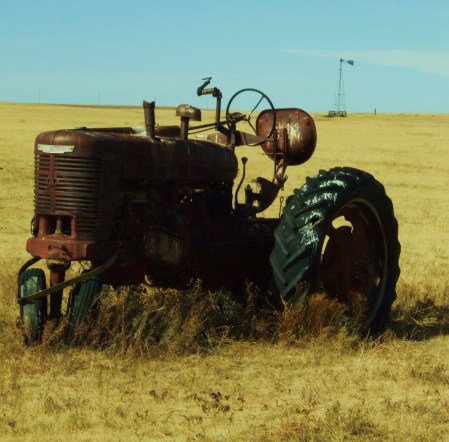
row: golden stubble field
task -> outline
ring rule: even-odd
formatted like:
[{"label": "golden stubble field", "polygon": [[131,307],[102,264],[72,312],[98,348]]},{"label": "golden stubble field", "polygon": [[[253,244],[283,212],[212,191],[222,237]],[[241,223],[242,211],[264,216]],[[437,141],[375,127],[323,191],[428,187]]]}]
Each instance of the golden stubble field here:
[{"label": "golden stubble field", "polygon": [[[449,286],[448,282],[449,252],[449,115],[351,115],[347,118],[333,119],[314,114],[318,132],[318,146],[314,157],[305,165],[289,169],[284,197],[319,170],[339,166],[351,166],[367,170],[383,183],[394,204],[402,248],[398,298],[393,307],[392,320],[382,336],[375,339],[364,339],[350,335],[343,330],[285,339],[227,339],[204,350],[178,351],[129,352],[118,347],[102,351],[90,347],[54,348],[48,345],[32,349],[25,348],[13,324],[18,311],[15,299],[17,270],[26,259],[25,244],[33,211],[33,141],[40,131],[79,126],[143,126],[143,112],[138,108],[117,108],[11,104],[0,104],[0,251],[0,440],[339,440],[449,440]],[[270,177],[273,164],[256,148],[242,148],[238,155],[248,157],[249,180],[259,175]],[[173,108],[157,111],[158,124],[176,124]],[[271,215],[279,210],[275,203]]]}]

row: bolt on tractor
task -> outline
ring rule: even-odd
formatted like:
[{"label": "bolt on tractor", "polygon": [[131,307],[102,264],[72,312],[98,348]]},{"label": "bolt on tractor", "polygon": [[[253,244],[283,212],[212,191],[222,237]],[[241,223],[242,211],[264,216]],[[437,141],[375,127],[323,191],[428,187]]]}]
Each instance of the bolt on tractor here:
[{"label": "bolt on tractor", "polygon": [[[217,87],[209,87],[210,77],[197,89],[197,96],[211,95],[216,101],[215,121],[201,125],[201,109],[184,104],[175,108],[181,124],[174,126],[156,125],[154,102],[143,102],[145,128],[118,127],[108,128],[83,127],[45,132],[38,135],[35,142],[34,215],[26,248],[32,257],[19,271],[17,300],[20,307],[18,322],[28,343],[39,342],[46,322],[66,317],[66,339],[72,340],[78,327],[85,319],[103,283],[114,286],[140,283],[150,280],[156,286],[185,287],[193,280],[200,279],[209,287],[227,287],[238,291],[249,281],[285,303],[297,303],[316,292],[321,291],[345,304],[360,317],[361,328],[371,330],[383,325],[396,296],[395,288],[399,273],[398,227],[391,202],[382,185],[366,172],[348,167],[337,167],[308,179],[287,198],[278,218],[262,217],[262,213],[277,200],[282,205],[283,197],[277,197],[285,182],[287,167],[303,164],[313,155],[317,139],[315,121],[306,111],[297,108],[275,109],[269,97],[258,89],[241,89],[230,98],[223,116],[221,108],[222,94]],[[247,158],[242,158],[241,177],[233,190],[239,167],[235,150],[244,145],[260,147],[273,164],[272,179],[260,177],[243,189]],[[66,271],[76,261],[89,263],[89,269],[67,280]],[[247,96],[253,100],[248,112],[234,109],[239,99]],[[43,269],[35,263],[43,259],[50,277],[48,283]],[[69,291],[67,302],[62,302],[66,287]]]}]

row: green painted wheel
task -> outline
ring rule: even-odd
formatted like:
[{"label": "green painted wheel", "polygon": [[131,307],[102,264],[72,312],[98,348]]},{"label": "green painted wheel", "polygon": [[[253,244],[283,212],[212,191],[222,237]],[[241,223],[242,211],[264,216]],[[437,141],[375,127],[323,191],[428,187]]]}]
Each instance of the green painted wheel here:
[{"label": "green painted wheel", "polygon": [[[20,315],[22,319],[24,339],[27,345],[40,342],[42,338],[42,335],[45,323],[47,319],[47,298],[46,297],[27,303],[20,307]],[[32,269],[28,269],[20,274],[19,281],[18,294],[20,298],[36,293],[46,288],[45,275],[43,270],[34,268]]]},{"label": "green painted wheel", "polygon": [[71,294],[70,295],[68,313],[68,323],[66,331],[66,341],[70,344],[75,339],[76,331],[80,324],[85,321],[91,311],[92,304],[94,303],[95,297],[100,291],[102,286],[102,279],[99,275],[92,278],[81,282],[75,285]]},{"label": "green painted wheel", "polygon": [[388,316],[396,295],[395,287],[400,273],[398,262],[400,253],[400,245],[398,241],[398,225],[394,215],[392,202],[386,195],[384,187],[368,173],[352,168],[335,168],[328,171],[321,171],[315,178],[307,178],[306,183],[289,198],[280,223],[275,232],[275,245],[270,258],[273,271],[272,285],[274,293],[292,304],[318,291],[324,292],[347,306],[347,311],[359,320],[361,330],[377,331],[383,324]]}]

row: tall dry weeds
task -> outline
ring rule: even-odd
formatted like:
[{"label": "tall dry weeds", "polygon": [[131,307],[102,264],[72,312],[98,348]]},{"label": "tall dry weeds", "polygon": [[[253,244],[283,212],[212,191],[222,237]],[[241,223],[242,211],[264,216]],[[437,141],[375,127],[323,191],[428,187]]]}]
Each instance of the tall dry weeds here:
[{"label": "tall dry weeds", "polygon": [[312,338],[321,336],[332,337],[344,330],[348,331],[351,329],[356,330],[352,326],[351,321],[348,315],[347,307],[336,299],[328,297],[323,293],[316,293],[307,299],[292,306],[285,305],[281,313],[278,323],[278,341],[287,343],[291,343],[304,338]]},{"label": "tall dry weeds", "polygon": [[[239,341],[262,342],[292,346],[313,340],[330,339],[342,340],[352,347],[365,342],[366,335],[360,334],[359,322],[347,305],[322,293],[317,293],[294,305],[271,303],[267,293],[254,286],[248,286],[241,296],[225,289],[212,291],[205,289],[198,280],[187,290],[159,288],[146,284],[115,289],[106,285],[96,300],[86,321],[79,326],[75,338],[68,344],[123,355],[139,355],[186,354],[212,352],[229,343]],[[447,304],[436,304],[434,293],[429,297],[408,294],[409,286],[402,286],[398,296],[408,298],[408,302],[395,305],[383,335],[374,337],[383,341],[397,338],[417,341],[443,334],[449,334],[449,308]],[[67,346],[64,334],[66,319],[56,327],[51,322],[46,325],[42,347],[52,351]],[[0,328],[12,327],[3,318],[0,322]]]},{"label": "tall dry weeds", "polygon": [[[105,287],[92,308],[90,316],[78,329],[75,339],[71,344],[81,344],[85,346],[123,353],[152,353],[164,351],[179,353],[196,352],[215,347],[227,339],[240,337],[248,334],[245,310],[243,304],[236,302],[230,293],[225,291],[206,291],[198,281],[190,289],[184,290],[154,288],[147,284],[124,287],[115,290],[110,287]],[[50,330],[43,345],[50,344],[62,345],[63,339],[64,323],[55,331]]]},{"label": "tall dry weeds", "polygon": [[[324,336],[328,338],[344,333],[353,333],[355,329],[348,316],[346,306],[320,293],[295,306],[284,305],[280,308],[270,303],[267,294],[253,286],[248,286],[244,294],[239,298],[236,294],[226,290],[208,291],[197,281],[191,288],[184,290],[155,288],[148,284],[124,287],[115,290],[107,285],[95,301],[89,317],[77,330],[76,336],[70,345],[78,345],[123,354],[158,354],[168,352],[175,354],[195,353],[214,350],[231,341],[259,341],[289,344]],[[46,327],[42,346],[55,349],[65,346],[64,336],[65,320],[55,329],[50,322]]]}]

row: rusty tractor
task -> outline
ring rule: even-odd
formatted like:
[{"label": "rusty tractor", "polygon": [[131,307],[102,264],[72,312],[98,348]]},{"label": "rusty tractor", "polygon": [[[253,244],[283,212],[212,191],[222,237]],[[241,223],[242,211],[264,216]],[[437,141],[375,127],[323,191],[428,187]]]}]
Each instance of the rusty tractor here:
[{"label": "rusty tractor", "polygon": [[[32,257],[19,271],[17,300],[20,307],[18,322],[28,343],[39,342],[46,322],[67,317],[66,338],[72,340],[103,284],[116,285],[137,284],[149,279],[157,286],[186,287],[191,280],[200,279],[209,286],[239,290],[247,282],[252,282],[286,303],[299,302],[314,292],[323,291],[348,306],[348,311],[357,311],[363,330],[375,330],[385,322],[396,295],[395,288],[399,273],[398,227],[391,202],[382,185],[366,172],[348,167],[339,167],[319,173],[293,192],[276,218],[263,217],[262,213],[277,200],[286,180],[286,167],[303,164],[313,154],[317,139],[314,120],[306,111],[297,108],[275,109],[269,97],[258,89],[242,89],[231,97],[222,116],[222,93],[217,87],[209,87],[210,77],[197,90],[198,96],[211,95],[216,101],[215,121],[208,124],[195,123],[201,120],[201,109],[183,104],[175,109],[181,123],[176,126],[158,126],[155,119],[155,102],[143,102],[145,128],[135,129],[130,127],[92,128],[83,127],[45,132],[38,135],[35,142],[34,215],[26,248]],[[234,190],[239,165],[235,151],[241,145],[260,146],[273,163],[272,179],[260,178],[243,189],[247,159],[242,157],[242,175]],[[89,262],[89,269],[66,281],[66,272],[75,261]],[[233,109],[243,96],[254,100],[248,112]],[[43,267],[35,265],[38,260],[45,260],[49,275],[48,284]],[[70,287],[67,302],[63,303],[64,289]]]}]

